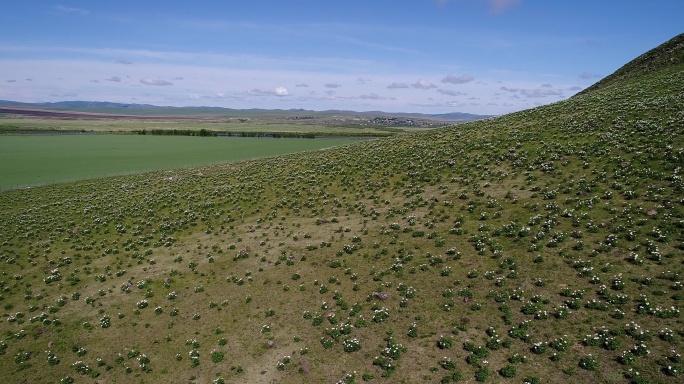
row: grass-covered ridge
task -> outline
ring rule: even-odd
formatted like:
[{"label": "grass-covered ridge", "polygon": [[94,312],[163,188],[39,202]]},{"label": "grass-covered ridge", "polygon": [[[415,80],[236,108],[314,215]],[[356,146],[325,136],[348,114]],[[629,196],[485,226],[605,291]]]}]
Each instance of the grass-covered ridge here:
[{"label": "grass-covered ridge", "polygon": [[0,194],[0,254],[3,260],[0,365],[8,381],[55,382],[338,382],[449,382],[478,380],[492,382],[679,382],[682,377],[682,256],[684,236],[684,135],[684,66],[678,64],[558,103],[485,121],[319,151],[215,167],[112,178]]}]

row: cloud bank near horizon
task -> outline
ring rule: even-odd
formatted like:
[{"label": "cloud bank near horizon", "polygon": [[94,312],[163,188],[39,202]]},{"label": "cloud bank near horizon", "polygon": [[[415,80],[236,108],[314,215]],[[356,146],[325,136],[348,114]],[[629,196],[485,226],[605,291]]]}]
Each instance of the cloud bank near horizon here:
[{"label": "cloud bank near horizon", "polygon": [[[539,86],[537,82],[521,82],[499,77],[486,79],[487,74],[478,74],[479,82],[470,74],[454,75],[435,72],[431,75],[382,72],[378,70],[372,70],[360,77],[357,72],[321,71],[314,73],[302,70],[291,69],[292,58],[282,59],[282,70],[270,69],[271,65],[277,66],[281,59],[257,57],[242,61],[241,65],[232,65],[234,57],[211,55],[213,65],[188,65],[185,61],[193,61],[193,53],[111,50],[93,50],[88,57],[82,49],[78,58],[42,60],[38,59],[0,59],[0,67],[8,69],[4,85],[0,87],[0,99],[30,102],[53,102],[65,97],[79,97],[84,100],[183,106],[214,106],[236,108],[299,108],[319,110],[333,109],[368,110],[384,110],[390,112],[414,112],[437,113],[459,111],[484,114],[499,114],[534,106],[535,101],[546,98],[551,102],[570,95],[581,86],[567,82]],[[183,63],[156,61],[163,57],[183,57]],[[113,51],[127,58],[113,58]],[[77,49],[64,49],[69,54]],[[45,68],[50,68],[49,75],[45,75]],[[121,61],[135,63],[122,65]],[[199,59],[206,54],[198,54]]]},{"label": "cloud bank near horizon", "polygon": [[[610,7],[596,3],[592,15],[560,2],[533,3],[526,0],[433,0],[426,2],[409,2],[401,7],[386,7],[386,3],[351,0],[343,3],[309,2],[285,3],[273,0],[243,3],[238,9],[217,1],[200,8],[180,2],[167,5],[162,15],[154,4],[122,0],[117,3],[91,2],[80,4],[19,2],[13,5],[13,17],[4,19],[5,27],[14,33],[0,36],[0,98],[26,102],[54,101],[73,96],[84,100],[181,106],[218,106],[234,108],[282,108],[372,110],[437,113],[457,111],[484,114],[501,114],[561,100],[588,86],[650,48],[681,31],[678,11],[664,15],[656,8],[624,3],[620,20],[606,17],[614,13]],[[645,27],[638,37],[627,37],[636,21]],[[580,20],[586,27],[579,31],[575,27]],[[684,4],[669,5],[684,12]],[[616,32],[606,37],[605,28]],[[21,22],[30,16],[34,23]]]}]

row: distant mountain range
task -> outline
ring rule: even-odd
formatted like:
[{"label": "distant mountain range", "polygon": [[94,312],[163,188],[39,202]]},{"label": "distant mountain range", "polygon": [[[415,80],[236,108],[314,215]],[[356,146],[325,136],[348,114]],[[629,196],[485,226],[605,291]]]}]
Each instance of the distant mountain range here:
[{"label": "distant mountain range", "polygon": [[276,116],[289,117],[306,115],[319,117],[335,115],[374,117],[396,117],[457,122],[471,121],[485,119],[494,116],[456,112],[440,114],[396,113],[377,111],[370,111],[362,112],[343,110],[335,110],[317,111],[302,109],[291,109],[287,110],[275,109],[236,109],[217,107],[182,107],[158,106],[147,104],[132,104],[108,102],[84,101],[71,101],[36,103],[28,103],[0,100],[0,107],[11,108],[36,109],[73,112],[115,114],[142,116],[158,115],[165,116],[206,116],[229,118],[240,118],[260,116]]}]

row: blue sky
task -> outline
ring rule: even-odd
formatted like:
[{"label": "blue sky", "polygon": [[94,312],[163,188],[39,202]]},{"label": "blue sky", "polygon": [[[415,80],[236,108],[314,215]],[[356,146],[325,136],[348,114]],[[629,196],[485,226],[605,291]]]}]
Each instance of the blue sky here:
[{"label": "blue sky", "polygon": [[565,99],[619,68],[628,61],[684,31],[684,0],[347,0],[343,1],[281,0],[221,1],[40,1],[24,0],[15,2],[0,15],[0,99],[30,102],[84,100],[181,106],[211,106],[246,108],[378,110],[396,112],[503,114]]}]

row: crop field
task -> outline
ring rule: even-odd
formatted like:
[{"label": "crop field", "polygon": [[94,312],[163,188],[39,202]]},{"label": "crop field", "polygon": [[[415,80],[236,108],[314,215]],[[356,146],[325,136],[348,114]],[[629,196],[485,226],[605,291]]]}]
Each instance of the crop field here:
[{"label": "crop field", "polygon": [[292,133],[315,134],[321,136],[373,136],[382,137],[398,133],[415,131],[444,126],[446,122],[416,120],[414,125],[393,125],[391,120],[377,120],[373,118],[349,115],[314,117],[307,116],[291,117],[227,118],[222,119],[214,117],[190,116],[181,118],[173,115],[167,115],[154,118],[137,116],[122,116],[105,118],[95,118],[91,115],[72,114],[71,118],[65,118],[11,114],[0,114],[0,133],[7,130],[36,131],[78,131],[104,133],[128,133],[145,130],[149,132],[153,130],[165,131],[182,130],[199,131],[203,129],[214,132],[231,133],[241,132],[248,133]]},{"label": "crop field", "polygon": [[68,383],[444,383],[467,382],[514,383],[681,383],[684,376],[684,322],[681,313],[684,294],[684,35],[679,36],[599,85],[568,100],[483,121],[305,152],[234,163],[79,181],[0,193],[0,368],[5,382]]},{"label": "crop field", "polygon": [[127,135],[63,134],[59,135],[0,135],[0,190],[12,188],[54,183],[121,174],[188,167],[245,160],[324,148],[351,143],[353,139],[286,139],[207,137],[183,137]]},{"label": "crop field", "polygon": [[[58,131],[85,131],[103,133],[123,133],[144,130],[162,130],[166,131],[179,130],[193,130],[198,131],[203,129],[228,133],[235,132],[257,132],[261,133],[272,132],[309,133],[326,134],[332,136],[374,134],[388,133],[377,127],[352,126],[346,127],[335,126],[325,127],[315,124],[264,121],[250,122],[225,122],[194,120],[156,120],[148,121],[137,119],[106,119],[60,120],[45,118],[13,116],[0,119],[0,126],[14,126],[37,131],[53,130]],[[412,130],[410,128],[398,128],[394,131]]]}]

